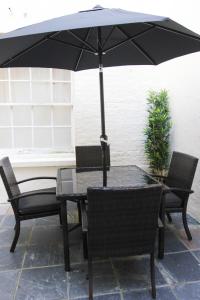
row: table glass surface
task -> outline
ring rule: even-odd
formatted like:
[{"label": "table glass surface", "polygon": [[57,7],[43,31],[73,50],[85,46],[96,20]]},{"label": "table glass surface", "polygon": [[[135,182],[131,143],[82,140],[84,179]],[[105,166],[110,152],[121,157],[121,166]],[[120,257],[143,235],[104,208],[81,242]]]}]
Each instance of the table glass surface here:
[{"label": "table glass surface", "polygon": [[[73,198],[80,197],[86,195],[88,187],[102,187],[103,179],[103,174],[102,170],[95,170],[89,171],[79,172],[74,168],[62,168],[58,170],[57,179],[57,198],[60,200],[65,200]],[[112,166],[107,172],[107,187],[118,187],[122,186],[125,187],[129,187],[144,186],[159,183],[140,168],[134,165],[132,166]]]}]

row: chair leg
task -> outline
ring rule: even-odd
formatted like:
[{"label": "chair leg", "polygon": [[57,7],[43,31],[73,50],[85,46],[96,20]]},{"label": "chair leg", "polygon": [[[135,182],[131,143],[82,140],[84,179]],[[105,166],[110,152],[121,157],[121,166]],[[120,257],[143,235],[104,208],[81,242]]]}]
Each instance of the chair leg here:
[{"label": "chair leg", "polygon": [[20,220],[16,220],[15,230],[15,234],[10,250],[10,252],[14,252],[16,247],[17,242],[19,237],[20,231]]},{"label": "chair leg", "polygon": [[163,225],[163,227],[159,228],[158,235],[159,235],[158,238],[158,257],[159,259],[163,259],[164,257],[164,252],[165,236],[165,197],[162,197],[162,198],[159,214],[160,220],[162,221]]},{"label": "chair leg", "polygon": [[183,210],[182,213],[182,218],[184,227],[188,240],[192,240],[192,236],[189,229],[187,221],[186,210]]},{"label": "chair leg", "polygon": [[83,233],[82,238],[83,236],[83,253],[84,259],[88,259],[88,253],[87,238],[87,233]]},{"label": "chair leg", "polygon": [[152,294],[152,298],[154,298],[155,300],[156,296],[156,291],[155,276],[155,266],[154,257],[154,253],[151,253],[150,258],[150,264],[151,280],[151,284]]},{"label": "chair leg", "polygon": [[65,271],[68,272],[70,271],[70,261],[69,244],[68,229],[67,212],[67,206],[66,201],[62,201],[61,204],[61,215],[62,221],[63,227],[62,225],[63,235],[63,245],[64,255]]},{"label": "chair leg", "polygon": [[82,224],[81,211],[81,206],[79,201],[77,204],[78,214],[78,218],[79,224]]},{"label": "chair leg", "polygon": [[88,271],[89,287],[89,300],[93,300],[93,275],[92,264],[92,260],[90,256],[88,259]]},{"label": "chair leg", "polygon": [[62,227],[62,221],[61,212],[60,210],[59,215],[60,224]]},{"label": "chair leg", "polygon": [[164,257],[164,241],[165,235],[164,237],[165,231],[164,233],[164,228],[159,228],[158,237],[158,257],[159,259],[163,259]]},{"label": "chair leg", "polygon": [[170,214],[171,213],[166,213],[167,217],[169,223],[172,223],[172,218]]}]

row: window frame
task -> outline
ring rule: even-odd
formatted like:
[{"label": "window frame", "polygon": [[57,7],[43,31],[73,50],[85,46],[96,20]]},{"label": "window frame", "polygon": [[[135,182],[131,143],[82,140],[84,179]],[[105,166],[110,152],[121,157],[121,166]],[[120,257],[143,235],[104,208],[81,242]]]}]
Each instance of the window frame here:
[{"label": "window frame", "polygon": [[[11,147],[1,147],[0,151],[4,150],[9,151],[14,149],[16,153],[25,151],[26,152],[38,152],[39,149],[46,150],[46,152],[73,152],[73,129],[72,127],[74,123],[72,119],[73,117],[72,90],[72,71],[61,70],[67,72],[65,80],[58,80],[53,76],[53,72],[60,69],[45,69],[49,78],[44,80],[38,79],[38,80],[31,78],[35,69],[40,70],[40,68],[25,68],[28,69],[29,79],[12,79],[11,74],[11,68],[5,69],[7,72],[7,78],[4,79],[0,78],[1,83],[5,82],[8,86],[8,97],[3,103],[0,98],[0,107],[9,107],[8,115],[11,117],[8,125],[0,125],[0,129],[9,129],[11,132]],[[19,83],[28,83],[29,97],[26,102],[22,101],[18,102],[13,98],[12,93],[14,89],[14,84]],[[37,102],[33,96],[33,87],[35,83],[38,84],[46,83],[49,85],[45,86],[49,89],[50,96],[50,100],[44,99],[43,102]],[[14,119],[14,115],[19,107],[22,107],[23,109],[30,108],[30,115],[31,117],[30,124],[16,125]],[[17,146],[16,135],[17,129],[28,129],[31,133],[31,145],[21,147]],[[51,141],[47,147],[43,146],[37,146],[35,140],[37,129],[44,129],[52,133],[49,139]],[[59,130],[65,130],[69,137],[69,141],[68,145],[66,137],[66,151],[64,147],[57,147],[55,142],[56,136],[56,132]],[[39,109],[44,107],[48,108],[47,112],[49,115],[49,121],[46,125],[37,123],[36,119],[37,111],[43,112]],[[61,85],[61,89],[63,89],[63,93],[60,93],[62,98],[66,100],[60,101],[54,100],[54,94],[58,85]],[[60,108],[65,108],[66,120],[63,117],[63,124],[59,124],[58,118],[56,119],[56,113],[58,116]],[[64,89],[66,89],[67,97],[64,94]],[[69,120],[67,122],[67,115],[69,116]],[[25,69],[24,67],[19,69]],[[45,98],[45,95],[41,96]]]}]

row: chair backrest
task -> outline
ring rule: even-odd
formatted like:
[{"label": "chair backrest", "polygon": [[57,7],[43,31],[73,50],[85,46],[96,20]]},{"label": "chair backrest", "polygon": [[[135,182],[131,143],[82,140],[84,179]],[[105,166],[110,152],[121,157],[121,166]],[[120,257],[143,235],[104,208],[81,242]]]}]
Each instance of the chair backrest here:
[{"label": "chair backrest", "polygon": [[12,166],[8,157],[5,157],[0,160],[0,173],[5,187],[9,198],[11,198],[15,196],[20,194],[20,190],[18,185],[16,179]]},{"label": "chair backrest", "polygon": [[[88,146],[77,146],[75,147],[76,157],[76,165],[77,169],[86,168],[91,168],[102,169],[102,153],[101,146],[99,145],[92,145]],[[107,167],[111,166],[110,165],[110,150],[109,146],[107,146],[106,155]]]},{"label": "chair backrest", "polygon": [[184,153],[174,151],[172,155],[167,178],[166,179],[166,184],[171,187],[176,187],[180,188],[191,189],[198,161],[198,158],[189,155]]},{"label": "chair backrest", "polygon": [[154,185],[142,187],[128,188],[88,188],[88,192],[87,196],[88,202],[88,246],[89,254],[93,256],[125,256],[149,253],[154,251],[156,233],[161,195],[161,187],[158,183]]}]

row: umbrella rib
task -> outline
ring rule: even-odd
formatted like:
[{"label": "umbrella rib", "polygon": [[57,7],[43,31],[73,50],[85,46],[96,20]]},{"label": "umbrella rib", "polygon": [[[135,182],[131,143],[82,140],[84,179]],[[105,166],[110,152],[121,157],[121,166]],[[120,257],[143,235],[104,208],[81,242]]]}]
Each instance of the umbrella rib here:
[{"label": "umbrella rib", "polygon": [[[130,41],[134,46],[135,47],[143,54],[141,55],[144,55],[148,60],[149,61],[153,64],[155,65],[157,64],[155,60],[140,46],[137,42],[132,39]],[[125,31],[118,26],[117,27],[125,36],[129,38],[129,37]],[[138,38],[138,35],[137,36]]]},{"label": "umbrella rib", "polygon": [[96,54],[97,50],[98,49],[96,49],[91,45],[87,42],[82,39],[74,33],[72,31],[68,30],[66,31],[69,33],[79,41],[81,42],[89,48],[92,49]]},{"label": "umbrella rib", "polygon": [[102,46],[103,49],[104,47],[112,34],[115,28],[115,26],[113,26],[110,32],[106,38]]},{"label": "umbrella rib", "polygon": [[[104,50],[106,52],[108,52],[124,44],[125,43],[126,43],[140,36],[153,29],[154,27],[155,29],[155,25],[151,25],[151,27],[146,29],[139,33],[134,35],[135,36],[130,37],[123,41],[111,47]],[[117,28],[121,30],[121,27],[120,29],[118,25]]]},{"label": "umbrella rib", "polygon": [[58,32],[55,32],[50,35],[48,35],[44,37],[38,41],[33,44],[29,47],[19,52],[19,53],[12,57],[8,59],[0,65],[2,66],[0,67],[5,67],[9,64],[25,54],[33,49],[39,45],[43,44],[46,41],[51,37],[56,35],[60,33],[60,31],[56,31]]},{"label": "umbrella rib", "polygon": [[200,41],[200,37],[196,37],[191,34],[185,33],[178,30],[165,27],[166,26],[159,25],[155,23],[146,22],[146,24],[150,25],[154,25],[156,27],[167,31],[176,33],[181,35],[186,36],[192,39]]},{"label": "umbrella rib", "polygon": [[80,46],[67,42],[59,39],[51,38],[49,39],[51,40],[62,44],[73,47],[80,50],[84,50],[85,51],[93,54],[97,52],[95,52],[85,48],[83,48]]},{"label": "umbrella rib", "polygon": [[[77,70],[81,59],[83,54],[84,49],[81,49],[80,53],[75,66],[75,72]],[[87,33],[86,36],[85,40],[83,41],[87,41],[89,35],[91,30],[91,28],[89,28]]]}]

